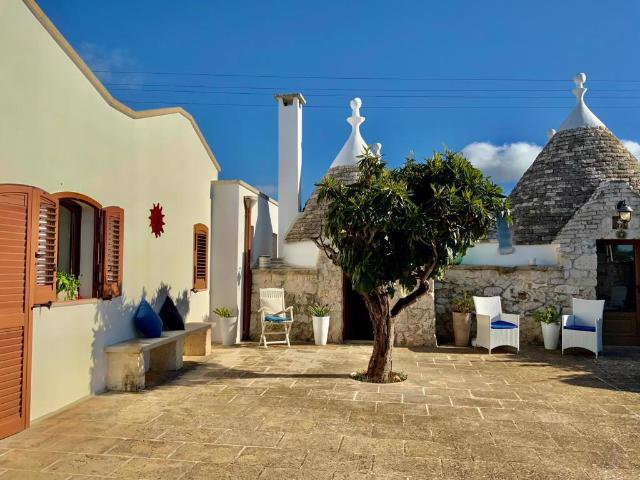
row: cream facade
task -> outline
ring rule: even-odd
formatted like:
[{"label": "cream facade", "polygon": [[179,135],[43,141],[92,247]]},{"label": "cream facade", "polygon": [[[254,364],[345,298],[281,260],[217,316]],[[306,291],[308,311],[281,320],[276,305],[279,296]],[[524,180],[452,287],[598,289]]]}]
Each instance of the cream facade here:
[{"label": "cream facade", "polygon": [[[73,302],[54,303],[51,308],[36,307],[33,313],[31,400],[31,420],[37,419],[104,389],[106,361],[103,347],[135,336],[131,318],[141,298],[147,298],[157,310],[168,293],[189,321],[209,320],[209,291],[193,292],[193,237],[195,223],[211,227],[211,182],[217,179],[219,166],[192,118],[180,108],[139,112],[133,111],[113,99],[33,1],[0,0],[0,57],[2,61],[0,80],[0,183],[30,185],[50,192],[75,192],[86,196],[105,207],[115,205],[124,209],[123,293],[111,300],[89,299]],[[164,234],[156,238],[151,232],[149,224],[150,208],[159,202],[165,216]]]},{"label": "cream facade", "polygon": [[[247,213],[245,206],[245,198],[252,204],[249,220],[251,231],[249,232],[251,257],[248,268],[256,266],[259,256],[277,257],[278,238],[278,203],[248,184],[240,180],[221,180],[212,182],[212,248],[211,271],[212,278],[211,301],[212,309],[225,306],[238,315],[237,332],[236,338],[239,342],[242,336],[243,310],[245,275],[247,271],[245,267],[245,220]],[[213,315],[211,319],[213,323],[213,342],[220,342],[222,338],[217,316]]]}]

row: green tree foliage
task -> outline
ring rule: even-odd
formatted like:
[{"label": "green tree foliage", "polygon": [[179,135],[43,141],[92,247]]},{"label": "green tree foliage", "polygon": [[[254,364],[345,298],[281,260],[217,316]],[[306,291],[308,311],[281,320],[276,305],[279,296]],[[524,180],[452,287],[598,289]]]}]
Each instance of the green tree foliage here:
[{"label": "green tree foliage", "polygon": [[[500,187],[487,178],[459,153],[447,150],[421,162],[409,159],[399,168],[388,168],[383,160],[369,151],[364,152],[359,161],[360,176],[354,184],[344,184],[329,176],[319,183],[319,202],[327,202],[328,210],[322,237],[316,241],[328,256],[351,280],[354,287],[364,298],[374,325],[374,356],[379,341],[389,342],[389,338],[377,339],[378,336],[393,336],[393,318],[428,291],[430,278],[439,278],[477,241],[485,236],[495,223],[496,214],[508,216],[507,206]],[[385,381],[390,372],[390,366],[382,367],[382,377],[372,371],[373,356],[369,366],[369,377],[374,381]],[[399,287],[404,294],[389,309],[389,299],[396,296]],[[386,328],[376,328],[376,322],[387,322]]]}]

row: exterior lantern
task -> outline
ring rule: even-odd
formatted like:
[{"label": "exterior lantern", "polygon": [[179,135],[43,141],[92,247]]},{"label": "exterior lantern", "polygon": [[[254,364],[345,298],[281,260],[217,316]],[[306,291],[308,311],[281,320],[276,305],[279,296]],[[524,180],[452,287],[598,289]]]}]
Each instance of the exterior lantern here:
[{"label": "exterior lantern", "polygon": [[633,211],[631,207],[627,204],[625,200],[621,200],[617,203],[616,210],[619,215],[620,220],[626,224],[630,221],[631,215]]}]

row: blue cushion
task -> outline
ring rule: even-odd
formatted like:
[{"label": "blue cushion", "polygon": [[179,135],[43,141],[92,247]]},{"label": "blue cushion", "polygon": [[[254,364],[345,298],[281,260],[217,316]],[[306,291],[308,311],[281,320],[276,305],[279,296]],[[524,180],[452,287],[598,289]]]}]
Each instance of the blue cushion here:
[{"label": "blue cushion", "polygon": [[276,315],[268,315],[265,317],[266,321],[277,323],[281,323],[288,320],[288,318]]},{"label": "blue cushion", "polygon": [[157,338],[162,336],[162,330],[163,326],[162,321],[158,314],[153,309],[149,303],[143,298],[134,316],[134,324],[137,330],[146,338]]},{"label": "blue cushion", "polygon": [[516,325],[512,323],[500,320],[496,320],[496,321],[491,322],[491,328],[494,329],[512,329],[517,328],[517,325]]},{"label": "blue cushion", "polygon": [[564,329],[579,331],[582,331],[595,332],[595,327],[593,326],[579,325],[569,325],[564,327]]}]

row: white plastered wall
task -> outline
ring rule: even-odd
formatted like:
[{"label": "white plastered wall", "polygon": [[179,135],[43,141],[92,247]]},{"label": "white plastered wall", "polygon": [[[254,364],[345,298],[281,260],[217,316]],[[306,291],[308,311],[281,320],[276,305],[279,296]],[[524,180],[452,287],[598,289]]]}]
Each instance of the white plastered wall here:
[{"label": "white plastered wall", "polygon": [[[217,170],[193,127],[184,115],[174,114],[135,119],[110,106],[24,4],[14,0],[0,0],[0,57],[2,61],[0,83],[0,183],[18,183],[36,186],[49,192],[72,191],[85,194],[105,206],[116,205],[125,210],[123,296],[110,301],[101,301],[80,305],[55,305],[51,309],[37,308],[33,315],[31,418],[36,419],[105,388],[105,346],[134,336],[131,317],[142,296],[155,303],[156,310],[168,291],[189,321],[201,321],[209,317],[209,292],[192,293],[192,237],[194,223],[210,224],[210,181],[217,178]],[[160,203],[166,216],[165,234],[156,239],[150,232],[148,216],[153,203]]]},{"label": "white plastered wall", "polygon": [[[272,234],[278,232],[278,203],[244,182],[237,180],[212,181],[212,232],[211,300],[212,308],[226,306],[238,315],[237,341],[240,341],[242,320],[242,298],[244,239],[244,222],[245,216],[244,197],[249,196],[258,200],[252,209],[251,224],[254,228],[252,256],[252,264],[256,265],[259,255],[272,255]],[[216,316],[212,315],[214,342],[221,342],[221,335]]]},{"label": "white plastered wall", "polygon": [[497,242],[483,242],[475,245],[469,249],[461,264],[468,265],[502,266],[506,267],[532,265],[546,266],[557,265],[559,261],[558,258],[559,245],[555,244],[533,245],[514,245],[514,249],[512,253],[508,254],[500,254]]}]

